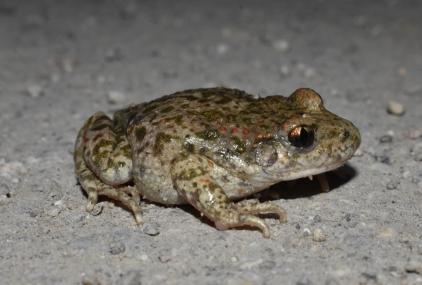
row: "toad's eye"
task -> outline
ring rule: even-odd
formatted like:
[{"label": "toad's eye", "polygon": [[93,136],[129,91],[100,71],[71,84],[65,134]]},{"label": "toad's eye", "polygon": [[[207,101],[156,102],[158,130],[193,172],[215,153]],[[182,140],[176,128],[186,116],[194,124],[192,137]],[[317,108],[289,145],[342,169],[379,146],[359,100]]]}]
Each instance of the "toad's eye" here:
[{"label": "toad's eye", "polygon": [[290,143],[294,146],[298,148],[307,148],[313,145],[314,141],[314,130],[309,127],[305,126],[297,126],[290,131],[288,135],[288,139]]}]

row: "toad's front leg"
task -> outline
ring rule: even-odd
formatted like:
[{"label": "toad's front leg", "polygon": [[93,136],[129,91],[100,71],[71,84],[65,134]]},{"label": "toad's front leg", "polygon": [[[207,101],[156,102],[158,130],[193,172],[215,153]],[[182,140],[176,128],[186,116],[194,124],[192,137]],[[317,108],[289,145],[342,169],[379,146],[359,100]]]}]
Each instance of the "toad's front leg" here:
[{"label": "toad's front leg", "polygon": [[287,216],[285,210],[276,205],[269,202],[264,203],[250,202],[243,202],[235,203],[231,202],[223,190],[214,180],[210,175],[213,166],[213,162],[206,158],[195,154],[189,154],[175,160],[171,167],[173,181],[177,191],[193,206],[215,223],[216,227],[221,230],[237,227],[248,226],[257,228],[262,232],[264,237],[269,238],[271,234],[266,223],[260,218],[254,215],[265,214],[275,214],[279,217],[280,221],[285,221]]}]

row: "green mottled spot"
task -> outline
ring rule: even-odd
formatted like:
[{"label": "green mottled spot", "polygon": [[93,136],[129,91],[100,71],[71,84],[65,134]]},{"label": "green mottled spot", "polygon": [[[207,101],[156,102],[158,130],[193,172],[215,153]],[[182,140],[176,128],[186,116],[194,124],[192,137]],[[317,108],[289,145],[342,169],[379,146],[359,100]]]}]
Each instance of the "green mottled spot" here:
[{"label": "green mottled spot", "polygon": [[245,143],[239,138],[240,137],[235,136],[233,137],[232,138],[234,151],[237,153],[243,153],[246,149]]},{"label": "green mottled spot", "polygon": [[127,144],[125,145],[122,147],[121,146],[121,151],[120,151],[124,156],[129,158],[130,156],[131,158],[131,149],[129,145]]},{"label": "green mottled spot", "polygon": [[162,150],[165,144],[170,142],[172,138],[173,137],[169,135],[162,132],[159,132],[156,136],[155,145],[154,143],[153,149],[154,155],[157,155],[162,153]]},{"label": "green mottled spot", "polygon": [[178,115],[170,118],[168,119],[174,121],[177,125],[181,125],[183,121],[183,117],[182,115]]},{"label": "green mottled spot", "polygon": [[218,131],[213,129],[209,129],[201,132],[196,133],[197,136],[202,139],[207,140],[216,140],[219,136],[219,135]]},{"label": "green mottled spot", "polygon": [[151,102],[150,104],[146,105],[146,107],[141,111],[144,113],[148,113],[152,111],[158,107],[158,103],[156,102]]},{"label": "green mottled spot", "polygon": [[139,127],[141,128],[136,128],[135,133],[136,139],[137,137],[138,142],[141,142],[144,138],[146,134],[146,128],[144,127]]},{"label": "green mottled spot", "polygon": [[192,185],[195,189],[198,185],[197,184],[197,183],[198,182],[193,182]]},{"label": "green mottled spot", "polygon": [[252,118],[250,117],[244,116],[246,117],[242,117],[242,122],[245,124],[252,124],[253,122]]},{"label": "green mottled spot", "polygon": [[167,113],[173,110],[175,108],[173,106],[169,106],[161,110],[161,113]]},{"label": "green mottled spot", "polygon": [[94,147],[92,151],[92,152],[94,156],[100,153],[101,152],[107,151],[108,152],[112,150],[110,149],[106,150],[102,150],[100,151],[101,148],[108,148],[108,147],[112,148],[113,146],[113,142],[108,140],[100,140]]},{"label": "green mottled spot", "polygon": [[201,113],[207,120],[212,121],[216,120],[220,118],[224,117],[224,116],[221,111],[213,109],[214,110],[208,110]]},{"label": "green mottled spot", "polygon": [[191,180],[194,178],[205,174],[205,171],[201,168],[189,168],[191,169],[183,170],[181,171],[179,177],[180,179],[185,180]]},{"label": "green mottled spot", "polygon": [[89,129],[92,131],[99,131],[103,130],[107,128],[111,129],[111,125],[108,123],[104,123],[100,124],[95,124]]}]

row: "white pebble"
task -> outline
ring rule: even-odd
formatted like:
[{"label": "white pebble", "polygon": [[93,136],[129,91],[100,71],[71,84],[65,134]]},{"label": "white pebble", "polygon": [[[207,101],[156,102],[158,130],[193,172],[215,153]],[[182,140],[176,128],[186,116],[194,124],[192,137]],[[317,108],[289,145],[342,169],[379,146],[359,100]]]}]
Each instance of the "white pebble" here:
[{"label": "white pebble", "polygon": [[403,105],[400,103],[395,101],[391,101],[388,103],[387,112],[392,115],[401,116],[405,113],[405,109]]},{"label": "white pebble", "polygon": [[37,98],[43,95],[44,93],[44,89],[41,85],[35,84],[31,84],[26,87],[26,94],[33,98]]},{"label": "white pebble", "polygon": [[364,154],[361,148],[359,147],[355,152],[353,156],[358,157],[362,157]]},{"label": "white pebble", "polygon": [[316,70],[311,67],[307,67],[304,72],[304,76],[307,78],[309,78],[314,77],[316,73],[315,71]]},{"label": "white pebble", "polygon": [[108,97],[108,101],[113,104],[115,104],[125,102],[126,98],[126,96],[123,92],[112,90],[114,91],[109,91],[107,95]]},{"label": "white pebble", "polygon": [[74,71],[74,67],[75,63],[74,60],[73,60],[69,58],[64,58],[61,62],[61,67],[64,72],[69,73],[73,72]]},{"label": "white pebble", "polygon": [[160,232],[157,225],[153,224],[151,224],[147,223],[143,225],[142,230],[145,234],[152,236],[155,236],[159,234]]},{"label": "white pebble", "polygon": [[286,52],[289,48],[290,46],[288,41],[284,39],[280,39],[273,42],[273,48],[278,51],[282,52]]},{"label": "white pebble", "polygon": [[60,214],[61,211],[62,210],[56,207],[55,207],[49,211],[48,212],[47,214],[52,217],[55,217]]},{"label": "white pebble", "polygon": [[280,67],[280,71],[281,75],[285,76],[289,76],[291,73],[290,67],[287,65],[283,65]]},{"label": "white pebble", "polygon": [[308,236],[312,233],[311,232],[309,228],[304,228],[303,230],[303,234],[304,236]]},{"label": "white pebble", "polygon": [[316,242],[321,242],[325,241],[327,237],[326,238],[326,234],[321,230],[323,229],[318,228],[316,229],[315,229],[313,233],[312,240]]},{"label": "white pebble", "polygon": [[139,260],[143,261],[147,261],[149,259],[148,255],[144,254],[143,254],[139,256]]},{"label": "white pebble", "polygon": [[229,49],[229,46],[223,43],[222,43],[218,45],[216,49],[218,54],[221,55],[223,55],[227,53]]}]

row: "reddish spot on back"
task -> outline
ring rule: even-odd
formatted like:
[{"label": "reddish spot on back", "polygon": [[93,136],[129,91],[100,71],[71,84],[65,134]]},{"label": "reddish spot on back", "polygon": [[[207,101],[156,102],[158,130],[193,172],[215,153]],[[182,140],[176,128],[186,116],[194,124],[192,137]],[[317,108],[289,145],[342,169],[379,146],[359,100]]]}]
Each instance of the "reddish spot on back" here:
[{"label": "reddish spot on back", "polygon": [[251,131],[247,128],[243,128],[242,131],[243,136],[248,136],[250,132]]},{"label": "reddish spot on back", "polygon": [[220,126],[222,127],[218,127],[220,128],[218,129],[220,133],[224,133],[223,134],[227,132],[227,128],[223,126]]}]

